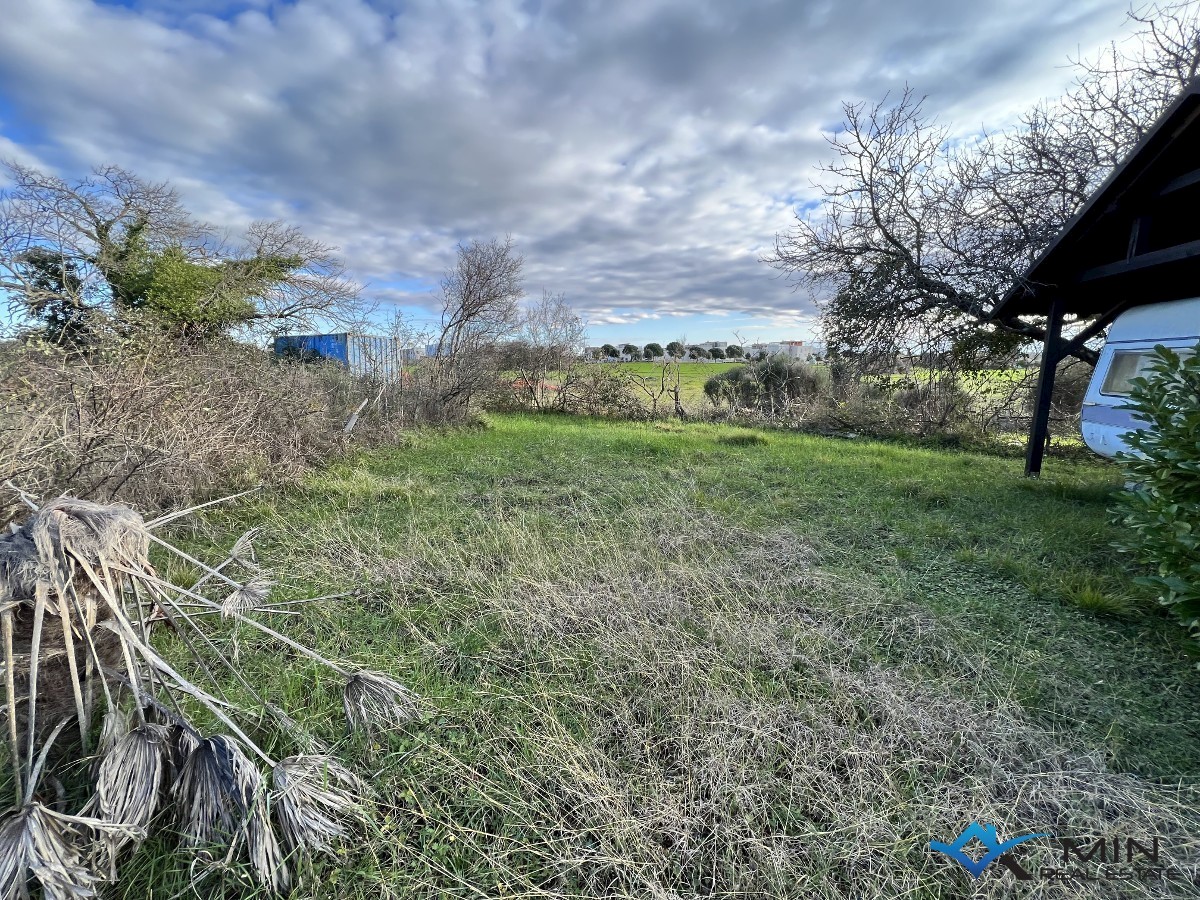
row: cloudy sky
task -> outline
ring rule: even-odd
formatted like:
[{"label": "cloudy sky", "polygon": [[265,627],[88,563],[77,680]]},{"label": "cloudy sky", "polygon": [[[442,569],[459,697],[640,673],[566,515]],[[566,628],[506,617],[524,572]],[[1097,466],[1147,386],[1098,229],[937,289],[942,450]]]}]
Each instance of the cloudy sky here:
[{"label": "cloudy sky", "polygon": [[285,218],[337,246],[370,297],[427,317],[436,283],[460,240],[511,233],[526,258],[526,289],[561,291],[590,322],[594,341],[808,337],[813,305],[757,260],[812,198],[815,166],[830,155],[824,138],[840,121],[842,100],[876,99],[909,83],[943,122],[965,132],[1004,125],[1033,101],[1060,93],[1071,76],[1066,59],[1121,36],[1127,0],[920,0],[582,0],[299,0],[287,3],[221,0],[0,0],[0,153],[71,177],[111,161],[152,179],[171,179],[200,217],[234,229],[255,218]]}]

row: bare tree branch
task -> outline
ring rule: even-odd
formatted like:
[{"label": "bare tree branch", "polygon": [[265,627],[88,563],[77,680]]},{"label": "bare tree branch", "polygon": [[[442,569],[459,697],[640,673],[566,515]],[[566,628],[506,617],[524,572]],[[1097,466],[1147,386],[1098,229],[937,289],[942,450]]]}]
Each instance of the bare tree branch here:
[{"label": "bare tree branch", "polygon": [[[835,158],[824,170],[821,208],[811,217],[799,215],[792,230],[780,236],[765,261],[820,297],[828,344],[866,361],[882,361],[919,348],[991,344],[1009,351],[1020,342],[1042,342],[1046,329],[1019,317],[992,318],[998,301],[1177,94],[1200,69],[1200,1],[1189,2],[1147,6],[1129,13],[1138,33],[1093,59],[1077,61],[1078,78],[1063,99],[1033,107],[1015,130],[958,143],[922,109],[923,100],[909,90],[875,104],[845,104],[845,129],[829,139]],[[1070,349],[1077,358],[1094,363],[1095,349],[1081,342]]]}]

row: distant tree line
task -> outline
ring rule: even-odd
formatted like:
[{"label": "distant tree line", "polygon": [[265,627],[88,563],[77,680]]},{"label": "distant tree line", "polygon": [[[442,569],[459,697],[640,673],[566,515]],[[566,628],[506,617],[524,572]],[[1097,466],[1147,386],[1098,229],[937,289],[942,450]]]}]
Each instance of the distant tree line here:
[{"label": "distant tree line", "polygon": [[648,343],[641,347],[627,342],[619,348],[615,345],[607,343],[601,346],[596,352],[600,359],[616,360],[625,357],[632,359],[654,360],[666,358],[671,359],[755,360],[768,358],[767,352],[732,344],[725,347],[705,347],[698,345],[685,345],[679,341],[672,341],[665,345],[655,342]]}]

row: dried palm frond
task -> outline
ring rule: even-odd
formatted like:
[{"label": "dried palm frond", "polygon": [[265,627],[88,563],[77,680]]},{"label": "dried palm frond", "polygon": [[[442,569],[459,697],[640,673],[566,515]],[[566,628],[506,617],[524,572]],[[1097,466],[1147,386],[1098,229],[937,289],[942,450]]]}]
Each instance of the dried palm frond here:
[{"label": "dried palm frond", "polygon": [[96,627],[108,614],[105,598],[121,595],[124,586],[120,577],[112,576],[109,567],[115,563],[132,572],[149,572],[148,545],[138,514],[120,505],[107,506],[61,497],[49,503],[21,527],[0,538],[0,595],[16,601],[18,607],[5,625],[6,668],[12,667],[10,713],[20,708],[20,716],[10,714],[10,730],[18,731],[27,749],[19,763],[27,770],[32,764],[39,723],[51,723],[71,714],[78,720],[81,742],[86,748],[96,680],[107,691],[97,672],[107,666],[119,666],[120,647],[114,635],[98,632]]},{"label": "dried palm frond", "polygon": [[364,801],[370,790],[357,776],[328,756],[316,755],[298,755],[281,760],[273,769],[272,805],[284,839],[292,850],[334,855],[333,843],[346,839],[352,827],[365,821]]},{"label": "dried palm frond", "polygon": [[198,741],[182,771],[175,788],[176,797],[181,806],[184,841],[192,847],[230,846],[241,840],[245,841],[253,869],[260,882],[277,892],[285,892],[290,881],[282,851],[270,823],[266,789],[261,773],[237,743],[223,734]]},{"label": "dried palm frond", "polygon": [[96,780],[96,805],[100,818],[107,822],[125,824],[147,829],[158,807],[168,748],[166,726],[145,724],[125,734],[101,761]]},{"label": "dried palm frond", "polygon": [[286,894],[291,884],[291,876],[282,848],[271,823],[269,811],[264,798],[254,805],[247,822],[247,840],[251,865],[258,881],[276,894]]},{"label": "dried palm frond", "polygon": [[[14,811],[0,817],[0,900],[28,897],[28,879],[40,880],[46,900],[95,897],[101,880],[115,877],[118,852],[141,841],[152,824],[169,814],[161,800],[165,782],[172,783],[172,813],[189,848],[224,847],[227,862],[239,855],[249,860],[257,881],[276,894],[288,891],[292,877],[272,817],[271,796],[254,755],[273,770],[278,820],[291,850],[327,852],[360,816],[364,784],[343,767],[323,757],[293,756],[277,764],[255,741],[268,715],[298,749],[311,750],[318,743],[296,722],[263,695],[239,668],[226,635],[204,628],[218,616],[242,624],[348,679],[344,700],[353,726],[398,726],[417,715],[416,695],[381,673],[351,673],[311,648],[251,616],[288,611],[283,606],[333,597],[267,603],[272,583],[254,555],[255,528],[242,535],[224,561],[212,567],[149,531],[176,514],[148,523],[127,507],[58,497],[0,537],[0,646],[6,729],[17,799]],[[101,716],[97,763],[71,772],[91,777],[93,792],[79,817],[52,811],[32,801],[39,782],[56,786],[64,802],[68,795],[54,769],[67,754],[51,757],[53,742],[71,722],[79,727],[78,749],[85,753]],[[188,588],[159,576],[149,562],[152,543],[197,570]],[[172,630],[189,662],[182,664],[156,644],[154,628],[162,625]],[[192,717],[200,707],[228,732],[201,739]],[[240,688],[236,700],[226,688],[231,678]]]},{"label": "dried palm frond", "polygon": [[130,713],[117,705],[106,710],[102,723],[99,739],[98,753],[101,758],[107,756],[120,740],[130,732],[132,725]]},{"label": "dried palm frond", "polygon": [[223,618],[233,617],[238,614],[258,608],[268,599],[273,584],[271,580],[262,574],[256,574],[226,596],[222,604],[221,612]]},{"label": "dried palm frond", "polygon": [[278,893],[285,893],[290,884],[290,877],[284,861],[283,853],[271,824],[267,798],[267,787],[259,769],[233,742],[226,739],[234,747],[230,759],[234,769],[234,779],[240,793],[238,801],[244,811],[243,825],[251,864],[258,881]]},{"label": "dried palm frond", "polygon": [[45,504],[27,526],[35,543],[45,548],[56,548],[51,552],[42,551],[42,559],[57,557],[60,562],[67,563],[65,557],[67,553],[96,567],[104,563],[118,562],[148,569],[149,537],[142,518],[136,511],[119,504],[100,504],[74,498],[60,497]]},{"label": "dried palm frond", "polygon": [[347,719],[352,729],[398,728],[415,719],[418,714],[418,699],[416,694],[393,679],[380,673],[363,671],[354,674],[348,679],[343,692],[344,707]]},{"label": "dried palm frond", "polygon": [[239,536],[230,550],[229,555],[230,560],[237,562],[246,568],[258,569],[253,543],[262,530],[259,526],[247,530]]},{"label": "dried palm frond", "polygon": [[182,833],[186,844],[192,847],[227,845],[236,835],[247,811],[246,797],[252,794],[255,785],[247,779],[255,767],[247,760],[247,766],[235,765],[235,756],[246,756],[235,742],[221,734],[213,737],[199,740],[186,761],[173,788],[181,820]]},{"label": "dried palm frond", "polygon": [[112,855],[119,844],[144,839],[145,832],[134,826],[103,822],[98,819],[61,814],[38,803],[31,803],[0,818],[0,898],[29,897],[28,885],[31,878],[40,883],[47,900],[89,900],[96,897],[96,888],[105,879],[101,860]]},{"label": "dried palm frond", "polygon": [[225,496],[186,508],[162,515],[145,523],[147,529],[155,529],[169,522],[194,513],[199,510],[233,500],[261,490],[261,486],[256,486],[231,495]]},{"label": "dried palm frond", "polygon": [[170,770],[171,784],[177,784],[189,759],[198,746],[200,741],[198,734],[189,728],[176,724],[169,728],[168,735],[168,749],[167,760]]}]

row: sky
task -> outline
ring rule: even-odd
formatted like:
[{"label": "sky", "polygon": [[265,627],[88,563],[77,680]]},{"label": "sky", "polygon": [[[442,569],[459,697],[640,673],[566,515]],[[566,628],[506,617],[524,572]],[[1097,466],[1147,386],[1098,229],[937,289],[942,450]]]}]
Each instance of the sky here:
[{"label": "sky", "polygon": [[562,293],[588,323],[591,343],[807,339],[816,336],[815,302],[759,261],[792,222],[817,203],[817,167],[832,156],[826,139],[840,126],[842,101],[874,101],[909,84],[943,123],[962,135],[1004,127],[1035,101],[1060,94],[1073,76],[1067,60],[1123,35],[1127,0],[990,0],[984,4],[955,0],[579,0],[298,0],[291,2],[212,0],[0,0],[0,154],[71,178],[113,162],[150,180],[169,179],[198,217],[234,231],[259,218],[281,218],[336,246],[369,300],[420,321],[432,318],[438,282],[461,241],[510,234],[524,257],[526,291]]}]

